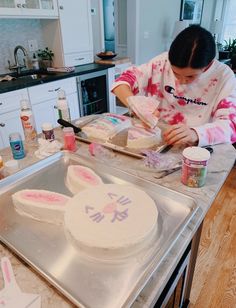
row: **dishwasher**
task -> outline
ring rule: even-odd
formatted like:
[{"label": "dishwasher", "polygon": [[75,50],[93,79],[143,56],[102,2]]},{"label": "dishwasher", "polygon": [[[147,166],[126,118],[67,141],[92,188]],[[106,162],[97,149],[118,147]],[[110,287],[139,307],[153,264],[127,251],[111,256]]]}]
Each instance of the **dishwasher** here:
[{"label": "dishwasher", "polygon": [[76,78],[77,82],[78,96],[80,111],[80,116],[85,116],[93,114],[100,114],[105,112],[109,112],[108,89],[108,77],[107,70],[98,71],[81,75]]}]

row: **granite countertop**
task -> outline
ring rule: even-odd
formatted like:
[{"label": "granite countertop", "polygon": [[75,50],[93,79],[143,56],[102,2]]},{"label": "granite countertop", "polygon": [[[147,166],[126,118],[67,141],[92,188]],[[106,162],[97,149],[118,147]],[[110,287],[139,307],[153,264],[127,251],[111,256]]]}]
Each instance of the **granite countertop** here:
[{"label": "granite countertop", "polygon": [[[77,66],[76,66],[74,71],[72,72],[63,73],[55,72],[47,72],[47,76],[44,77],[39,79],[33,79],[29,76],[20,77],[20,78],[10,81],[4,81],[0,82],[0,93],[3,93],[12,91],[24,88],[41,84],[58,80],[72,77],[81,75],[98,71],[107,69],[114,66],[114,64],[108,64],[110,63],[105,64],[91,63],[92,64],[88,64]],[[32,70],[27,71],[33,74],[37,73],[38,72]],[[43,74],[43,71],[37,71]]]},{"label": "granite countertop", "polygon": [[[180,170],[159,179],[155,178],[155,173],[142,171],[138,171],[131,168],[134,163],[134,158],[118,154],[114,154],[111,159],[104,160],[104,163],[108,163],[127,171],[127,166],[129,166],[129,172],[136,175],[194,198],[202,211],[197,212],[162,262],[158,270],[154,274],[135,302],[132,306],[134,308],[146,308],[150,307],[154,300],[158,297],[182,255],[201,223],[234,164],[236,156],[236,152],[232,145],[228,144],[214,146],[214,151],[209,162],[207,178],[205,186],[201,188],[191,188],[182,184],[180,180]],[[48,283],[26,264],[16,256],[4,245],[0,245],[0,257],[7,256],[10,258],[17,281],[22,291],[32,293],[40,294],[42,298],[42,308],[48,308],[55,307],[62,308],[76,307],[71,303],[53,287]],[[21,169],[39,160],[35,157],[34,152],[36,148],[28,148],[28,152],[27,157],[19,161]],[[78,155],[89,156],[87,144],[79,143]],[[9,147],[0,151],[0,155],[2,156],[4,161],[11,159],[11,152]],[[61,128],[56,129],[56,136],[59,140],[61,136]],[[0,290],[3,286],[3,280],[0,273]]]}]

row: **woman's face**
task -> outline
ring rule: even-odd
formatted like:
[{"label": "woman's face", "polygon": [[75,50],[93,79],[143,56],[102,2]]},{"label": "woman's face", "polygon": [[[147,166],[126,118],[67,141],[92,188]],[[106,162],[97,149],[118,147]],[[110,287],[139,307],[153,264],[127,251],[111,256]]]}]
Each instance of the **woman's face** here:
[{"label": "woman's face", "polygon": [[177,80],[178,80],[180,84],[189,84],[198,79],[201,74],[206,71],[209,66],[206,67],[201,69],[194,69],[189,67],[183,68],[181,68],[171,65],[172,70]]}]

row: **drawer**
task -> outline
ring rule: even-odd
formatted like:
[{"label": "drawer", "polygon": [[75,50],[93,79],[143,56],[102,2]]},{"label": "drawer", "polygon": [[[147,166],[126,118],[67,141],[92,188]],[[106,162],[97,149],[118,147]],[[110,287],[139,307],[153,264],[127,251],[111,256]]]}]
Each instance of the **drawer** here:
[{"label": "drawer", "polygon": [[0,114],[6,113],[7,112],[16,110],[20,109],[20,100],[24,99],[28,99],[28,94],[27,89],[20,89],[22,90],[17,90],[5,93],[0,94]]},{"label": "drawer", "polygon": [[65,91],[66,95],[77,92],[76,82],[76,78],[74,77],[72,78],[68,78],[56,81],[43,84],[31,87],[28,88],[29,97],[31,102],[31,104],[37,104],[41,102],[53,99],[57,100],[58,93],[57,93],[59,89],[61,89]]},{"label": "drawer", "polygon": [[79,53],[65,54],[65,65],[68,66],[72,66],[81,65],[91,63],[95,62],[94,61],[94,57],[92,52],[87,52],[89,53]]}]

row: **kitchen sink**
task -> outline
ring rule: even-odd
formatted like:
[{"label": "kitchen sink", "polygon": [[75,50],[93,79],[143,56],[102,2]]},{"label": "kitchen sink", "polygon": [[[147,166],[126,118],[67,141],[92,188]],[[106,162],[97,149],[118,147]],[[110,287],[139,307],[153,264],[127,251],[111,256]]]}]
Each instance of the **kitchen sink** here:
[{"label": "kitchen sink", "polygon": [[58,74],[59,73],[54,72],[50,72],[43,70],[45,71],[38,71],[30,70],[28,71],[23,71],[19,74],[15,73],[11,74],[11,76],[16,78],[17,79],[41,79],[46,78],[50,76],[54,76]]}]

